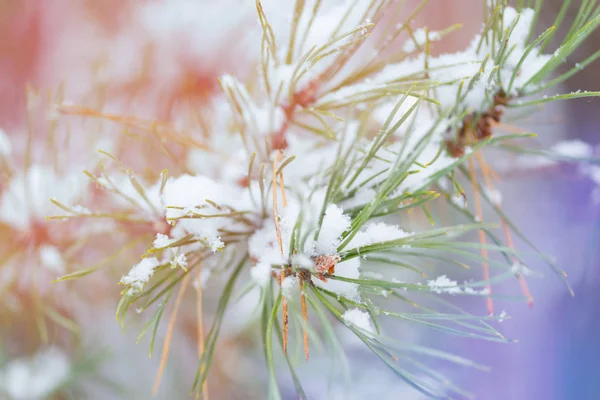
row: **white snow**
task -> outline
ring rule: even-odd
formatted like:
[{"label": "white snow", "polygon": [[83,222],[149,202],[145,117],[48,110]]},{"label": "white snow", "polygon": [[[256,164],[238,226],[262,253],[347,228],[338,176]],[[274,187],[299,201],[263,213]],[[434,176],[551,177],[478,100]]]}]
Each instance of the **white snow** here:
[{"label": "white snow", "polygon": [[132,294],[142,292],[143,290],[144,284],[148,282],[154,273],[154,270],[160,263],[157,258],[151,257],[153,258],[144,258],[129,271],[128,275],[121,278],[120,283],[129,286]]},{"label": "white snow", "polygon": [[335,254],[340,243],[340,237],[345,230],[349,229],[351,221],[349,217],[343,213],[343,209],[334,204],[330,204],[326,210],[322,225],[316,245],[315,254],[322,255]]},{"label": "white snow", "polygon": [[153,247],[156,249],[163,248],[168,246],[176,241],[176,239],[172,239],[167,235],[159,233],[157,233],[155,239],[153,243]]},{"label": "white snow", "polygon": [[[230,218],[220,216],[207,218],[201,217],[219,214],[228,214],[228,210],[224,208],[220,210],[206,201],[209,200],[221,207],[231,206],[236,209],[250,205],[244,202],[246,198],[242,193],[241,188],[223,182],[219,182],[204,176],[183,175],[176,178],[170,178],[165,186],[163,194],[163,202],[166,207],[180,207],[178,208],[166,208],[166,218],[177,226],[175,230],[176,235],[187,233],[195,234],[199,237],[208,241],[211,249],[215,252],[222,248],[223,244],[220,240],[218,230],[224,227],[230,228],[234,225]],[[172,219],[186,216],[196,216],[201,218],[181,218],[175,223]]]},{"label": "white snow", "polygon": [[372,324],[370,316],[368,313],[357,308],[346,310],[342,317],[343,320],[346,325],[352,325],[357,328],[366,333],[373,335],[375,334],[375,330]]},{"label": "white snow", "polygon": [[220,237],[215,237],[211,239],[209,245],[213,254],[217,252],[218,251],[222,251],[225,245],[223,241],[222,241]]},{"label": "white snow", "polygon": [[445,293],[454,294],[461,293],[461,289],[457,286],[457,282],[450,279],[445,275],[440,275],[434,280],[428,280],[427,284],[432,292],[440,294]]},{"label": "white snow", "polygon": [[404,231],[396,225],[390,225],[383,222],[379,222],[377,223],[372,223],[362,230],[357,233],[349,243],[347,247],[349,249],[356,248],[368,245],[390,241],[403,238],[412,235]]},{"label": "white snow", "polygon": [[171,268],[179,268],[186,269],[188,264],[188,262],[187,258],[185,254],[178,254],[171,262]]},{"label": "white snow", "polygon": [[485,296],[489,295],[489,288],[484,288],[479,291],[468,286],[466,281],[465,285],[462,289],[456,281],[450,279],[445,275],[439,275],[436,279],[427,281],[427,285],[430,289],[431,292],[441,294],[445,293],[453,295],[460,294],[474,295]]},{"label": "white snow", "polygon": [[261,287],[266,287],[270,281],[271,277],[271,272],[272,270],[271,265],[263,262],[259,262],[254,266],[250,268],[250,275],[251,279]]}]

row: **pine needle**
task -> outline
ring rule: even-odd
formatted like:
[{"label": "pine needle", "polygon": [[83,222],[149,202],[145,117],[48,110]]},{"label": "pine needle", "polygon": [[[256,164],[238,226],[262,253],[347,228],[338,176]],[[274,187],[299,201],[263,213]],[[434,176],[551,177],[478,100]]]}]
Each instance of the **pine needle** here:
[{"label": "pine needle", "polygon": [[[273,200],[273,216],[276,229],[278,245],[279,245],[280,252],[283,256],[283,248],[281,231],[279,222],[279,218],[277,204],[277,164],[280,158],[281,154],[280,152],[276,152],[273,162],[272,190]],[[288,322],[288,309],[286,297],[283,295],[282,302],[283,326],[283,350],[285,355],[287,353],[288,331],[289,327]],[[280,275],[280,286],[283,285],[283,281],[285,278],[285,267],[283,264]]]},{"label": "pine needle", "polygon": [[[482,172],[487,186],[490,191],[495,191],[491,175],[492,171],[489,166],[485,161],[481,152],[478,152],[476,155],[481,166]],[[533,298],[530,291],[526,280],[522,273],[518,273],[517,275],[523,294],[527,297],[527,301],[530,307],[533,307]],[[507,223],[505,218],[501,217],[501,221],[504,234],[508,245],[510,249],[515,249],[513,240]],[[513,262],[517,262],[516,261],[513,257]]]},{"label": "pine needle", "polygon": [[[479,235],[479,240],[482,246],[481,249],[481,255],[484,261],[482,263],[484,279],[487,283],[486,288],[488,291],[488,296],[486,299],[488,312],[491,316],[494,311],[493,301],[491,297],[491,285],[489,284],[489,269],[487,261],[488,257],[487,247],[485,247],[486,241],[485,232],[481,229],[478,231]],[[476,183],[475,169],[473,159],[469,157],[468,164],[474,193],[476,214],[479,220],[482,221],[483,215],[480,196],[479,193],[479,189]]]},{"label": "pine needle", "polygon": [[309,341],[307,328],[308,320],[307,309],[307,305],[305,295],[303,289],[303,284],[302,279],[299,279],[300,294],[301,298],[301,303],[303,323],[303,339],[304,349],[306,361],[308,364],[309,354]]},{"label": "pine needle", "polygon": [[279,222],[279,218],[277,204],[277,164],[279,157],[280,152],[277,152],[274,158],[273,163],[272,189],[273,201],[273,216],[274,222],[276,229],[277,239],[279,247],[281,254],[283,254],[283,246],[282,241],[281,230]]},{"label": "pine needle", "polygon": [[[97,118],[106,120],[148,132],[166,141],[171,141],[186,146],[192,146],[201,149],[208,150],[208,146],[193,139],[189,134],[185,135],[177,131],[168,124],[161,121],[149,121],[133,116],[126,116],[115,114],[101,112],[91,108],[81,106],[69,105],[61,105],[58,110],[63,114]],[[159,133],[158,128],[161,128]]]},{"label": "pine needle", "polygon": [[[198,352],[198,357],[201,358],[204,351],[204,327],[203,323],[202,290],[201,279],[202,267],[202,263],[200,263],[197,268],[198,269],[197,278],[198,282],[198,286],[196,289],[196,300],[197,322],[197,330]],[[204,382],[202,386],[202,396],[203,400],[209,400],[209,395],[207,382]]]},{"label": "pine needle", "polygon": [[165,367],[170,349],[170,345],[176,321],[178,310],[188,285],[190,281],[191,275],[187,272],[181,285],[175,302],[173,311],[167,330],[163,346],[160,363],[153,387],[153,397],[157,394]]},{"label": "pine needle", "polygon": [[[283,325],[283,352],[285,356],[287,353],[287,349],[289,329],[289,324],[288,305],[285,296],[282,296],[282,303]],[[285,267],[281,272],[280,277],[280,282],[283,286],[283,282],[286,276],[285,273]]]},{"label": "pine needle", "polygon": [[[280,189],[281,190],[282,202],[284,208],[287,207],[287,202],[285,188],[283,172],[282,170],[284,166],[284,164],[282,164],[282,165],[279,169]],[[279,152],[280,156],[282,155],[281,151],[280,153]],[[291,159],[286,160],[287,161]]]}]

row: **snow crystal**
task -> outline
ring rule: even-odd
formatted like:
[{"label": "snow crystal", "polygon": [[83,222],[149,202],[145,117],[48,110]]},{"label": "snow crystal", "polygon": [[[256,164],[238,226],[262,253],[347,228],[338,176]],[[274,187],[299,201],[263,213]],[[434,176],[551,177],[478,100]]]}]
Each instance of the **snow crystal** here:
[{"label": "snow crystal", "polygon": [[345,230],[349,229],[351,220],[348,216],[343,213],[343,209],[334,204],[331,204],[327,207],[317,242],[315,255],[335,254],[340,243],[340,237]]},{"label": "snow crystal", "polygon": [[349,249],[356,248],[377,243],[399,239],[409,236],[410,234],[404,231],[396,225],[390,225],[383,222],[369,224],[367,228],[357,233],[350,242],[348,246]]},{"label": "snow crystal", "polygon": [[357,328],[363,331],[372,335],[376,332],[374,328],[369,314],[368,313],[357,308],[346,310],[346,312],[342,316],[343,321],[347,325],[352,325]]},{"label": "snow crystal", "polygon": [[181,254],[177,256],[171,261],[171,268],[181,268],[185,269],[187,267],[188,263],[187,258],[185,254]]},{"label": "snow crystal", "polygon": [[264,263],[259,262],[254,266],[250,268],[250,273],[251,279],[261,287],[266,287],[270,281],[271,277],[271,273],[272,269],[270,264]]},{"label": "snow crystal", "polygon": [[457,286],[457,282],[449,279],[446,275],[440,275],[434,280],[428,280],[427,284],[432,292],[440,294],[443,293],[456,294],[462,292],[459,286]]},{"label": "snow crystal", "polygon": [[128,275],[121,278],[120,283],[131,287],[134,293],[143,291],[144,284],[148,282],[152,276],[156,267],[160,264],[158,259],[154,258],[145,258],[137,264],[129,271]]},{"label": "snow crystal", "polygon": [[[168,220],[176,219],[189,215],[212,215],[225,213],[222,209],[218,209],[206,201],[209,200],[221,206],[228,206],[241,211],[246,207],[245,198],[241,193],[241,189],[229,184],[219,182],[204,176],[193,176],[185,174],[176,178],[171,178],[167,181],[163,193],[163,200],[166,207],[166,216]],[[212,218],[183,218],[178,220],[176,226],[176,234],[193,233],[215,245],[215,252],[219,245],[218,234],[219,229],[225,226],[232,227],[231,219],[224,217],[216,217]]]},{"label": "snow crystal", "polygon": [[168,246],[176,241],[176,239],[172,239],[167,235],[159,233],[157,233],[156,237],[153,243],[153,246],[155,249],[164,248]]},{"label": "snow crystal", "polygon": [[225,245],[223,241],[222,241],[220,237],[214,237],[209,243],[209,245],[213,254],[217,252],[218,251],[222,251]]}]

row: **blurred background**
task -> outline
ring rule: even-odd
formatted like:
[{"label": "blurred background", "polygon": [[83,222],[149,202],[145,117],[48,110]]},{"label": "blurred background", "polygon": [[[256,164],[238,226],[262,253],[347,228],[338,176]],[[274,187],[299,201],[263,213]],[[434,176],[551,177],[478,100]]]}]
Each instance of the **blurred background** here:
[{"label": "blurred background", "polygon": [[[249,74],[244,64],[253,58],[256,48],[246,44],[254,38],[246,29],[255,25],[254,1],[198,1],[195,6],[182,6],[183,1],[85,0],[0,0],[0,127],[9,138],[23,136],[27,122],[26,85],[51,89],[66,83],[66,98],[77,101],[93,93],[111,99],[108,107],[127,108],[132,115],[174,120],[184,106],[197,107],[218,90],[217,79],[221,73]],[[591,399],[600,399],[600,268],[600,207],[593,194],[598,185],[581,173],[579,165],[558,164],[551,167],[503,176],[504,209],[542,251],[553,255],[568,274],[576,296],[572,298],[563,284],[552,274],[529,280],[536,306],[507,302],[496,305],[512,317],[501,325],[501,332],[519,342],[508,345],[435,335],[429,332],[413,332],[415,338],[490,366],[491,372],[445,370],[457,383],[474,392],[479,399]],[[158,360],[147,358],[147,343],[134,344],[139,328],[132,324],[124,334],[113,318],[117,295],[95,307],[74,310],[85,323],[84,343],[108,351],[101,375],[128,391],[107,390],[103,381],[83,381],[82,399],[148,398]],[[554,106],[522,124],[539,135],[539,142],[546,147],[565,139],[580,139],[599,149],[598,118],[600,109],[598,99],[581,99]],[[433,47],[438,54],[464,48],[482,25],[482,0],[431,0],[416,22],[437,31],[460,21],[464,27]],[[217,399],[220,385],[226,385],[242,373],[245,390],[225,389],[221,398],[261,398],[251,388],[261,386],[266,377],[236,342],[245,340],[236,334],[245,329],[237,319],[245,310],[235,310],[229,322],[230,336],[222,342],[218,376],[212,384]],[[367,354],[353,348],[349,338],[349,356],[361,363],[350,398],[404,399],[420,398],[386,371],[384,366]],[[176,342],[158,398],[186,398],[194,365],[193,343],[184,339]],[[597,64],[590,66],[566,83],[562,91],[600,90],[600,71]],[[32,350],[11,351],[16,336],[20,338],[25,328],[15,331],[7,318],[2,324],[14,330],[1,336],[3,362]],[[541,12],[541,27],[551,26],[563,1],[546,0]],[[600,34],[596,33],[573,56],[580,60],[600,49]],[[310,398],[325,399],[332,393],[325,380],[321,386],[310,386]],[[302,374],[308,377],[320,375],[318,358]],[[291,0],[270,3],[270,9],[290,9]],[[530,261],[534,270],[546,270],[539,261]],[[484,304],[474,305],[473,312],[484,313]],[[9,309],[9,300],[4,296],[0,307]],[[290,381],[288,398],[293,398],[293,387]],[[574,11],[566,16],[567,21],[575,17]],[[27,306],[19,312],[27,314]]]}]

